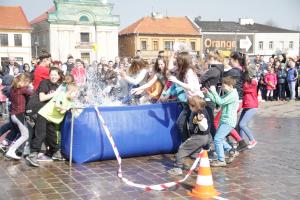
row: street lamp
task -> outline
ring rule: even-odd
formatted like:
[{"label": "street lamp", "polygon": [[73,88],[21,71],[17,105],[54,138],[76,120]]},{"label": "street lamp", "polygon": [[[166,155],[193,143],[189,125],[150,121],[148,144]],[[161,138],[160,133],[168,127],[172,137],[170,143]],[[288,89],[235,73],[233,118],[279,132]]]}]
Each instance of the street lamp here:
[{"label": "street lamp", "polygon": [[237,32],[241,31],[238,29],[235,31],[235,52],[237,49]]}]

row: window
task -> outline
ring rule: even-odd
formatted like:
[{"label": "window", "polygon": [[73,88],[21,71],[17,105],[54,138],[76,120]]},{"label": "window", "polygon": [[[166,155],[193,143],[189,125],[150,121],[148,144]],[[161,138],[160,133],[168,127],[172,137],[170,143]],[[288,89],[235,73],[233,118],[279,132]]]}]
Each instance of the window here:
[{"label": "window", "polygon": [[164,49],[170,51],[174,50],[173,49],[174,42],[172,41],[165,41],[164,44]]},{"label": "window", "polygon": [[191,43],[191,47],[192,51],[195,51],[196,49],[196,42],[192,41]]},{"label": "window", "polygon": [[143,50],[147,50],[147,41],[141,41],[140,49]]},{"label": "window", "polygon": [[159,49],[158,45],[158,41],[153,41],[153,50],[157,51]]},{"label": "window", "polygon": [[18,47],[21,47],[22,45],[22,34],[14,34],[14,45]]},{"label": "window", "polygon": [[1,66],[4,66],[8,64],[9,62],[9,58],[7,57],[1,57]]},{"label": "window", "polygon": [[79,21],[82,22],[89,22],[89,18],[86,16],[84,15],[80,17]]},{"label": "window", "polygon": [[290,41],[289,44],[289,49],[293,49],[294,48],[294,44],[293,41]]},{"label": "window", "polygon": [[280,50],[283,50],[284,48],[284,41],[280,41],[279,46],[280,44]]},{"label": "window", "polygon": [[81,55],[81,59],[82,61],[86,61],[86,62],[90,63],[90,53],[88,52],[82,52]]},{"label": "window", "polygon": [[90,42],[90,37],[89,39],[90,35],[91,34],[84,32],[82,32],[81,34],[80,32],[81,40],[79,41],[84,42]]},{"label": "window", "polygon": [[273,49],[273,41],[270,41],[269,44],[269,49]]},{"label": "window", "polygon": [[258,48],[259,50],[263,50],[263,41],[260,41],[258,44]]},{"label": "window", "polygon": [[8,34],[0,34],[0,46],[8,46]]},{"label": "window", "polygon": [[16,61],[19,65],[23,65],[24,64],[23,61],[23,57],[15,57]]}]

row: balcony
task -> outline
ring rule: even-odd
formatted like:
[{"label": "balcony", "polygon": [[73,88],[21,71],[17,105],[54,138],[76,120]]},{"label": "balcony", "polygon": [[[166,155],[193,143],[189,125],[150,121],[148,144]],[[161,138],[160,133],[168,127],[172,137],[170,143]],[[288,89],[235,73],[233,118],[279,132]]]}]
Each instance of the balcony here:
[{"label": "balcony", "polygon": [[92,49],[94,44],[96,43],[94,42],[76,42],[75,48],[78,49]]}]

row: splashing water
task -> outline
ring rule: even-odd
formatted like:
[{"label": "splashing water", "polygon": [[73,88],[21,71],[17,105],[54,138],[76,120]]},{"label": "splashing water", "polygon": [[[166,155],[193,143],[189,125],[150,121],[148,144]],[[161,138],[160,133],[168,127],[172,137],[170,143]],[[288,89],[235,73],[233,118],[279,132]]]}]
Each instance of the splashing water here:
[{"label": "splashing water", "polygon": [[122,102],[118,100],[116,96],[118,91],[116,88],[120,87],[118,83],[121,82],[118,80],[116,85],[107,85],[100,77],[100,73],[98,73],[96,67],[94,66],[90,66],[87,70],[87,80],[85,85],[80,87],[79,95],[75,102],[77,107],[101,106],[118,106],[125,105]]}]

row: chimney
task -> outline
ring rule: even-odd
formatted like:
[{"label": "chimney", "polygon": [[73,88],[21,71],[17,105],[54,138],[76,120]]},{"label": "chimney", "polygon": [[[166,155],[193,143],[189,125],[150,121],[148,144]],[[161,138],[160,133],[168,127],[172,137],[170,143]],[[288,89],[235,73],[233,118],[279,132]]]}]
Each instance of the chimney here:
[{"label": "chimney", "polygon": [[248,18],[239,18],[239,24],[242,25],[253,25],[254,23],[254,19]]},{"label": "chimney", "polygon": [[152,18],[157,19],[162,19],[163,17],[163,15],[161,13],[157,12],[152,12],[151,15]]}]

